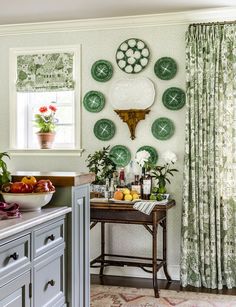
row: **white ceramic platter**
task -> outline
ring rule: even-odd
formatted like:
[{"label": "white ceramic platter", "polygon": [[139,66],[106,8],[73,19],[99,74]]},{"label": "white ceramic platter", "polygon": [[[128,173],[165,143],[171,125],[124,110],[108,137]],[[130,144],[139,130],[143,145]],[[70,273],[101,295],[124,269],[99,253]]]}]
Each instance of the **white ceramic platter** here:
[{"label": "white ceramic platter", "polygon": [[121,79],[115,82],[111,86],[109,96],[109,101],[114,109],[124,110],[129,109],[146,109],[150,107],[153,103],[155,98],[155,90],[153,82],[149,79],[145,77],[137,77],[139,78],[127,79]]}]

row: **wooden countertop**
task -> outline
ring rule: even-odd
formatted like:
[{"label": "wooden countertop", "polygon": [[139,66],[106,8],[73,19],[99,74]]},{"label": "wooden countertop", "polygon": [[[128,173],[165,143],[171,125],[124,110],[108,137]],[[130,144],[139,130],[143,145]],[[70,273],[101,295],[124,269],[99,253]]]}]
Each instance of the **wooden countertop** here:
[{"label": "wooden countertop", "polygon": [[55,208],[50,208],[42,209],[41,211],[29,212],[21,212],[22,216],[20,218],[1,220],[0,223],[0,240],[16,234],[22,231],[30,228],[53,219],[60,216],[64,215],[68,213],[72,210],[70,207],[53,207]]},{"label": "wooden countertop", "polygon": [[12,181],[19,181],[25,176],[32,176],[36,177],[37,180],[43,179],[47,179],[51,180],[54,185],[57,186],[78,186],[84,184],[93,182],[95,179],[95,174],[93,173],[71,172],[48,172],[28,171],[19,171],[12,173]]}]

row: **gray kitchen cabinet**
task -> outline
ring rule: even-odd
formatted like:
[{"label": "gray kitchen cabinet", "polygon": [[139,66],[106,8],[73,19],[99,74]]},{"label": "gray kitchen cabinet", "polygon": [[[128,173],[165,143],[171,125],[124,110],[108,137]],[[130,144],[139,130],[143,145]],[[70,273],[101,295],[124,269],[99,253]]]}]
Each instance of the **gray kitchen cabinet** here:
[{"label": "gray kitchen cabinet", "polygon": [[[52,307],[50,306],[58,307],[65,306],[66,302],[65,287],[65,221],[66,213],[70,212],[71,208],[64,208],[64,210],[57,208],[53,209],[44,209],[40,212],[22,213],[22,219],[16,219],[16,228],[14,236],[6,235],[15,230],[6,226],[5,234],[3,229],[0,229],[0,298],[0,307]],[[17,227],[22,230],[17,232]],[[2,222],[7,225],[6,221]],[[58,213],[55,218],[56,211]]]},{"label": "gray kitchen cabinet", "polygon": [[33,289],[34,296],[33,294],[34,307],[49,306],[47,307],[56,306],[63,306],[65,302],[64,283],[64,246],[56,250],[54,249],[52,253],[43,260],[36,264],[33,269],[34,274],[33,281],[34,279],[33,285],[34,291]]},{"label": "gray kitchen cabinet", "polygon": [[0,288],[0,307],[28,307],[32,306],[31,303],[30,292],[29,294],[30,286],[30,272],[27,272],[16,278],[12,281]]},{"label": "gray kitchen cabinet", "polygon": [[[95,180],[95,175],[91,173],[69,172],[29,172],[22,171],[12,175],[13,181],[20,181],[23,176],[34,176],[37,180],[44,179],[50,179],[56,188],[56,192],[53,196],[52,200],[46,207],[51,207],[55,208],[63,205],[71,207],[72,214],[68,215],[67,232],[65,235],[66,246],[65,259],[65,291],[66,303],[68,307],[90,307],[90,253],[89,239],[90,227],[90,183]],[[38,256],[49,247],[49,244],[47,247],[37,248],[35,252]],[[59,228],[56,240],[61,241]],[[40,233],[37,234],[40,241]]]},{"label": "gray kitchen cabinet", "polygon": [[65,187],[56,187],[57,192],[53,201],[54,206],[58,205],[63,202],[67,205],[72,207],[72,213],[69,217],[67,231],[67,244],[66,264],[67,273],[66,271],[67,287],[66,292],[67,302],[69,307],[90,307],[90,267],[89,263],[90,255],[89,235],[90,229],[90,184],[82,184],[84,185]]}]

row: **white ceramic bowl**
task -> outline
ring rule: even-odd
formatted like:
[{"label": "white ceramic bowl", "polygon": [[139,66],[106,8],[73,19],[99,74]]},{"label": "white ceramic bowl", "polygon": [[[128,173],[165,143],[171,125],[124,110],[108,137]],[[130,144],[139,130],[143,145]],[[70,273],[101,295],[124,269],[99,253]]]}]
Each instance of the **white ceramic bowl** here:
[{"label": "white ceramic bowl", "polygon": [[5,193],[1,192],[3,198],[6,203],[14,203],[12,202],[19,204],[20,210],[21,211],[40,211],[42,207],[49,203],[53,195],[54,191],[50,191],[52,192],[31,193]]}]

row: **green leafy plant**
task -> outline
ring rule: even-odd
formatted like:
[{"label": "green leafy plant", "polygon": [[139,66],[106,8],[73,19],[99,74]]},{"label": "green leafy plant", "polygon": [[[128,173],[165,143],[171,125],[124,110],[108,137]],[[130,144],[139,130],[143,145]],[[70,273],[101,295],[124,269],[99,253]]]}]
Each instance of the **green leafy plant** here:
[{"label": "green leafy plant", "polygon": [[173,172],[178,172],[178,170],[174,168],[171,168],[171,167],[177,160],[176,154],[170,151],[166,151],[163,156],[166,163],[162,166],[155,166],[152,171],[152,174],[153,178],[158,180],[158,192],[161,193],[166,193],[166,182],[171,183],[170,180],[170,176],[174,176]]},{"label": "green leafy plant", "polygon": [[109,153],[110,146],[106,147],[104,147],[100,150],[94,152],[94,154],[89,154],[86,160],[86,162],[88,162],[87,166],[89,169],[89,171],[95,173],[96,177],[95,178],[94,184],[105,184],[106,177],[107,178],[111,178],[113,173],[116,169],[116,165],[115,164],[111,159],[111,157]]},{"label": "green leafy plant", "polygon": [[54,104],[56,103],[52,103],[52,104],[47,107],[48,106],[43,106],[39,108],[39,113],[37,114],[35,114],[35,118],[34,123],[35,121],[35,126],[39,129],[38,133],[51,133],[55,132],[56,127],[56,123],[59,121],[55,118],[55,116],[57,109],[55,105]]},{"label": "green leafy plant", "polygon": [[10,157],[7,152],[3,152],[1,153],[0,154],[0,186],[5,183],[7,183],[11,181],[11,174],[7,169],[7,165],[5,161],[3,159],[6,157],[10,159]]}]

